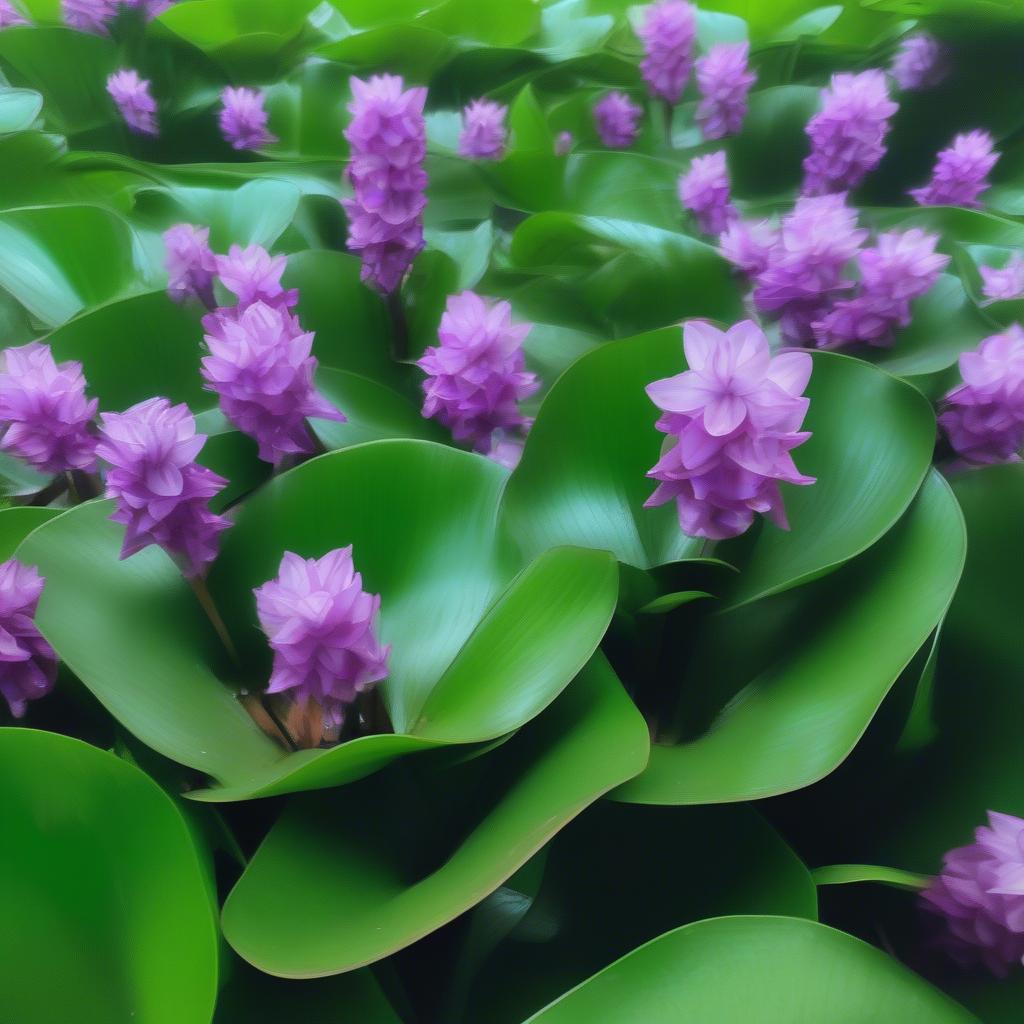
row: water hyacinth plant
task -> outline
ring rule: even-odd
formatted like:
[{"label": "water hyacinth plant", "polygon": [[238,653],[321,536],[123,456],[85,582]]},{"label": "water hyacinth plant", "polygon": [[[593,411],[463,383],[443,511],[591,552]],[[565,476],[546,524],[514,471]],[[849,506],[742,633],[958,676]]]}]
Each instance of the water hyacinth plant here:
[{"label": "water hyacinth plant", "polygon": [[1017,1024],[1024,1016],[1024,701],[1024,304],[1023,17],[1014,3],[547,0],[368,2],[357,0],[0,0],[0,1023],[5,1024],[885,1024]]}]

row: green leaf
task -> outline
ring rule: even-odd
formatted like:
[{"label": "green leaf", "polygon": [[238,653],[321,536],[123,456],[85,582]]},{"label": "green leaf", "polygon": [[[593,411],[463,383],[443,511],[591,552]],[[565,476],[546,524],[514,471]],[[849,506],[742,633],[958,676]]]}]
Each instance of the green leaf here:
[{"label": "green leaf", "polygon": [[0,891],[6,924],[0,933],[4,983],[4,1014],[14,1021],[60,1024],[71,1020],[88,1024],[133,1020],[143,1024],[207,1024],[212,1016],[217,986],[217,930],[200,859],[186,824],[175,804],[142,772],[110,754],[63,735],[20,729],[0,729],[0,796],[4,809],[4,841],[0,848]]},{"label": "green leaf", "polygon": [[[225,903],[222,922],[225,936],[238,953],[265,972],[285,977],[311,977],[342,972],[382,958],[453,919],[492,891],[568,821],[610,787],[640,770],[647,756],[647,728],[600,655],[546,712],[506,743],[482,757],[449,767],[421,764],[413,775],[401,765],[341,790],[296,799],[270,833]],[[285,909],[303,906],[301,916]]]},{"label": "green leaf", "polygon": [[39,507],[13,507],[0,510],[0,561],[4,561],[12,557],[19,544],[35,529],[59,514],[62,510],[53,508]]},{"label": "green leaf", "polygon": [[812,877],[816,885],[841,885],[865,882],[875,882],[913,891],[918,891],[926,887],[932,877],[885,866],[856,864],[840,864],[817,868],[812,871]]},{"label": "green leaf", "polygon": [[707,598],[711,598],[715,595],[702,591],[691,590],[665,594],[659,597],[638,609],[639,614],[664,614],[690,602]]},{"label": "green leaf", "polygon": [[493,223],[489,220],[483,220],[475,228],[458,230],[442,230],[438,228],[428,228],[425,232],[427,245],[448,255],[458,267],[458,278],[457,289],[462,290],[474,287],[487,270],[494,238]]},{"label": "green leaf", "polygon": [[527,1024],[581,1024],[599,1019],[603,1024],[672,1024],[683,1019],[718,1024],[755,1020],[760,1024],[809,1024],[891,1020],[909,1024],[978,1024],[973,1016],[887,954],[847,934],[813,922],[791,918],[749,916],[711,919],[685,926],[646,944],[605,969],[531,1018]]},{"label": "green leaf", "polygon": [[29,89],[4,88],[0,88],[0,134],[19,132],[30,128],[38,116],[42,108],[43,98],[39,93]]},{"label": "green leaf", "polygon": [[266,106],[269,116],[269,126],[279,141],[266,148],[271,156],[298,159],[339,160],[348,156],[348,144],[343,133],[349,118],[346,106],[349,100],[347,72],[342,68],[327,62],[303,64],[285,80],[274,83],[266,91]]}]

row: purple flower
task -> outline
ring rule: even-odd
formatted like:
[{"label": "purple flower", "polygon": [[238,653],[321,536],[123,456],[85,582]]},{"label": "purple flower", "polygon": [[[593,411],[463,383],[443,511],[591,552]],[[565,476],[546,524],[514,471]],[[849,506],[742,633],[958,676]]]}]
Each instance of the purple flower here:
[{"label": "purple flower", "polygon": [[206,440],[206,435],[196,434],[195,421],[185,403],[174,406],[165,397],[147,399],[122,413],[103,413],[97,455],[112,466],[106,477],[108,497],[114,499],[117,507],[110,519],[127,527],[120,558],[126,558],[154,543],[178,559],[186,576],[200,576],[217,555],[220,532],[231,525],[230,521],[211,512],[207,502],[224,488],[228,481],[194,461]]},{"label": "purple flower", "polygon": [[628,148],[634,143],[639,132],[638,122],[643,112],[642,108],[631,101],[628,96],[620,92],[609,92],[594,107],[594,116],[598,132],[604,145],[610,148]]},{"label": "purple flower", "polygon": [[999,977],[1007,975],[1010,967],[1024,960],[1024,820],[1014,816],[988,811],[989,825],[977,828],[974,843],[949,851],[944,858],[942,871],[922,894],[923,907],[941,917],[944,927],[940,942],[952,957],[965,966],[981,963]]},{"label": "purple flower", "polygon": [[856,254],[868,233],[857,228],[857,213],[845,205],[844,193],[816,197],[801,197],[782,222],[779,242],[770,249],[766,268],[756,277],[754,300],[759,311],[776,313],[780,318],[784,337],[795,342],[806,342],[813,338],[812,323],[826,314],[837,294],[852,284],[842,279],[843,270]]},{"label": "purple flower", "polygon": [[940,83],[947,75],[949,71],[948,50],[933,37],[926,33],[920,33],[905,38],[901,41],[900,46],[891,63],[890,72],[902,90],[918,90],[930,88]]},{"label": "purple flower", "polygon": [[125,6],[140,9],[149,21],[171,8],[178,0],[123,0]]},{"label": "purple flower", "polygon": [[505,121],[508,110],[506,106],[484,99],[477,99],[466,106],[462,115],[462,129],[459,140],[459,152],[461,156],[471,159],[488,160],[500,160],[504,154],[507,136]]},{"label": "purple flower", "polygon": [[23,718],[28,702],[45,696],[53,689],[56,681],[58,662],[56,653],[36,627],[34,618],[45,581],[34,567],[27,566],[12,558],[0,564],[0,691],[15,718]]},{"label": "purple flower", "polygon": [[963,353],[958,360],[963,383],[945,395],[938,423],[948,436],[951,446],[966,463],[978,465],[1020,460],[1019,454],[1024,445],[1024,331],[1014,323],[1006,331],[984,339],[976,350]]},{"label": "purple flower", "polygon": [[779,241],[779,230],[771,221],[751,222],[734,219],[720,235],[719,244],[722,255],[735,266],[749,276],[753,277],[763,273],[768,264],[770,253]]},{"label": "purple flower", "polygon": [[10,0],[0,0],[0,29],[6,28],[19,25],[26,25],[30,23],[13,5]]},{"label": "purple flower", "polygon": [[1009,300],[1024,298],[1024,255],[1016,251],[1002,269],[986,266],[980,266],[979,271],[983,281],[983,292],[988,302]]},{"label": "purple flower", "polygon": [[157,105],[149,91],[151,82],[140,78],[134,69],[122,69],[111,74],[107,80],[106,90],[116,103],[122,116],[129,127],[135,133],[156,136],[158,132],[157,117]]},{"label": "purple flower", "polygon": [[810,401],[803,394],[812,370],[811,356],[803,352],[791,352],[772,357],[765,334],[751,321],[742,322],[723,332],[702,321],[688,321],[684,326],[684,348],[689,369],[678,375],[652,383],[646,390],[653,402],[664,412],[656,427],[676,440],[648,474],[660,483],[645,504],[646,508],[676,500],[681,529],[689,536],[716,539],[734,538],[751,527],[756,513],[765,515],[782,528],[788,528],[779,481],[807,486],[815,480],[799,473],[789,452],[811,436],[800,429]]},{"label": "purple flower", "polygon": [[562,131],[556,137],[554,145],[555,154],[560,156],[568,154],[573,147],[575,139],[572,133],[568,131]]},{"label": "purple flower", "polygon": [[507,431],[528,426],[518,407],[518,402],[534,392],[540,386],[535,375],[526,371],[522,343],[533,325],[511,323],[511,305],[503,301],[492,304],[470,290],[449,297],[438,330],[440,345],[428,348],[417,364],[428,376],[423,385],[425,396],[422,412],[424,417],[437,419],[451,430],[455,440],[471,442],[476,450],[486,453],[491,450],[494,431]]},{"label": "purple flower", "polygon": [[694,7],[684,0],[659,0],[646,7],[643,23],[636,32],[644,43],[645,56],[641,64],[642,74],[652,96],[674,104],[678,103],[689,78],[693,62],[693,50],[696,31],[696,12]]},{"label": "purple flower", "polygon": [[858,294],[852,299],[839,301],[825,317],[812,325],[819,347],[832,347],[848,343],[863,342],[874,345],[890,345],[894,328],[907,326],[911,320],[910,302],[928,292],[950,260],[948,256],[935,252],[938,236],[916,228],[905,231],[879,234],[875,247],[862,250],[858,256],[861,278]]},{"label": "purple flower", "polygon": [[326,723],[340,726],[347,706],[375,683],[387,677],[390,647],[382,647],[376,635],[381,596],[364,592],[361,575],[354,571],[351,546],[329,552],[320,559],[304,559],[291,552],[284,553],[277,578],[254,590],[260,622],[275,655],[268,693],[291,691],[298,702],[314,702],[323,709]]},{"label": "purple flower", "polygon": [[183,302],[191,297],[197,297],[211,309],[214,304],[212,282],[216,266],[215,257],[208,243],[209,228],[182,223],[173,226],[163,234],[165,249],[165,264],[168,275],[168,293],[175,302]]},{"label": "purple flower", "polygon": [[202,373],[207,389],[219,394],[221,411],[239,430],[257,440],[260,459],[278,465],[286,455],[315,453],[317,444],[305,419],[312,417],[344,422],[347,418],[316,392],[313,382],[318,360],[310,354],[314,335],[304,331],[288,310],[257,301],[243,308],[219,311],[203,318],[208,355],[202,359]]},{"label": "purple flower", "polygon": [[108,26],[117,14],[118,0],[61,0],[61,8],[64,22],[70,28],[101,35],[108,34]]},{"label": "purple flower", "polygon": [[510,470],[514,470],[521,460],[524,449],[524,441],[520,438],[497,437],[497,434],[490,450],[487,454],[488,458]]},{"label": "purple flower", "polygon": [[214,256],[216,273],[223,285],[237,297],[239,307],[243,307],[258,302],[285,310],[291,309],[298,303],[298,291],[294,289],[284,289],[281,284],[281,278],[287,266],[287,257],[283,255],[272,256],[263,248],[254,244],[243,249],[237,245],[232,245],[227,256]]},{"label": "purple flower", "polygon": [[400,76],[374,76],[367,82],[354,78],[350,79],[353,99],[348,108],[353,116],[345,133],[352,150],[347,175],[354,189],[354,198],[342,200],[349,222],[348,249],[362,254],[362,278],[386,294],[394,291],[424,245],[422,216],[426,203],[427,176],[423,166],[426,150],[426,134],[423,110],[427,94],[425,87],[406,90]]},{"label": "purple flower", "polygon": [[939,152],[930,183],[909,192],[919,205],[928,206],[942,205],[972,207],[981,207],[977,197],[991,186],[987,176],[999,158],[999,153],[993,150],[994,143],[990,133],[980,130],[975,130],[968,133],[957,134],[950,147]]},{"label": "purple flower", "polygon": [[696,79],[702,98],[697,108],[696,118],[705,139],[716,139],[739,133],[747,111],[747,95],[757,76],[748,69],[749,42],[723,43],[714,45],[705,56],[696,60]]},{"label": "purple flower", "polygon": [[73,470],[91,471],[95,466],[96,440],[92,432],[92,424],[99,402],[86,398],[86,386],[81,363],[68,361],[56,365],[49,345],[34,342],[23,346],[5,349],[1,357],[6,371],[0,374],[0,449],[20,458],[41,472],[55,474]]},{"label": "purple flower", "polygon": [[819,195],[845,191],[860,184],[868,172],[877,166],[886,150],[884,140],[890,128],[889,119],[899,107],[888,95],[886,78],[882,71],[873,69],[856,74],[841,73],[832,76],[830,86],[822,91],[822,110],[809,120],[806,131],[811,141],[811,151],[802,164],[805,173],[804,194]]},{"label": "purple flower", "polygon": [[719,151],[694,158],[686,174],[680,176],[678,183],[678,194],[683,207],[695,215],[699,229],[703,234],[720,235],[736,217],[736,211],[730,201],[730,186],[725,151]]},{"label": "purple flower", "polygon": [[269,116],[264,108],[264,95],[262,91],[240,87],[226,87],[221,94],[222,108],[219,115],[220,130],[226,141],[236,150],[255,150],[276,142],[278,138],[267,130]]}]

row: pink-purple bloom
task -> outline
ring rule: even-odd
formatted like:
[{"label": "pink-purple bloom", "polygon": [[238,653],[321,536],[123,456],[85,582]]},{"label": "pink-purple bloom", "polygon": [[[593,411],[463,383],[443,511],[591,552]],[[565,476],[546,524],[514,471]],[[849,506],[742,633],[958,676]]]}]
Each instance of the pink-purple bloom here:
[{"label": "pink-purple bloom", "polygon": [[226,141],[236,150],[254,150],[275,143],[278,138],[267,130],[269,116],[264,107],[265,97],[263,91],[241,87],[226,87],[221,94],[222,107],[219,116],[220,130]]},{"label": "pink-purple bloom", "polygon": [[693,63],[693,51],[696,32],[696,12],[694,6],[684,0],[659,0],[645,8],[643,20],[636,32],[644,43],[645,56],[641,64],[641,71],[651,95],[673,104],[678,103],[689,78]]},{"label": "pink-purple bloom", "polygon": [[13,4],[10,0],[0,0],[0,29],[21,25],[26,25],[30,23]]},{"label": "pink-purple bloom", "polygon": [[96,439],[93,433],[93,422],[99,402],[86,398],[86,383],[80,362],[70,361],[56,364],[48,344],[33,342],[23,346],[6,349],[0,357],[5,369],[0,375],[0,449],[21,459],[42,473],[56,474],[74,470],[91,471],[95,466]]},{"label": "pink-purple bloom", "polygon": [[208,388],[219,395],[221,409],[227,419],[258,442],[260,459],[278,465],[288,455],[314,453],[318,446],[307,422],[308,417],[344,422],[346,417],[317,392],[313,383],[318,361],[311,353],[314,333],[305,331],[289,310],[257,301],[243,307],[219,311],[204,317],[205,341],[209,354],[202,359],[202,375]]},{"label": "pink-purple bloom", "polygon": [[632,146],[639,133],[638,123],[643,111],[641,107],[631,101],[626,94],[615,91],[603,96],[594,106],[594,116],[597,129],[604,145],[610,148],[622,149]]},{"label": "pink-purple bloom", "polygon": [[120,558],[126,558],[154,543],[175,557],[187,577],[201,576],[218,553],[220,532],[232,524],[209,509],[209,501],[227,485],[225,478],[194,462],[207,437],[197,433],[194,418],[185,404],[173,405],[166,398],[156,397],[137,404],[122,413],[103,413],[98,456],[112,466],[106,475],[107,497],[115,500],[116,508],[110,519],[127,527]]},{"label": "pink-purple bloom", "polygon": [[980,266],[979,270],[983,283],[983,293],[988,302],[1012,300],[1024,297],[1024,255],[1015,251],[1004,267],[1000,268]]},{"label": "pink-purple bloom", "polygon": [[61,0],[61,9],[64,22],[68,27],[82,31],[101,35],[108,34],[109,23],[116,16],[119,4],[118,0]]},{"label": "pink-purple bloom", "polygon": [[353,77],[351,83],[353,99],[348,108],[353,116],[345,132],[352,151],[347,174],[355,195],[342,201],[349,220],[348,248],[362,255],[362,278],[386,294],[394,291],[424,245],[422,216],[426,203],[427,176],[423,166],[426,150],[426,132],[423,110],[428,90],[422,87],[405,90],[401,76],[377,75],[366,81]]},{"label": "pink-purple bloom", "polygon": [[361,574],[354,570],[352,545],[331,551],[319,559],[306,559],[287,551],[280,564],[278,577],[255,590],[258,617],[275,655],[268,693],[290,692],[298,703],[313,703],[322,708],[327,724],[341,725],[347,706],[375,683],[387,677],[390,648],[379,644],[377,629],[381,598],[363,591]]},{"label": "pink-purple bloom", "polygon": [[984,339],[976,350],[963,353],[958,360],[963,383],[946,394],[940,411],[939,423],[955,452],[965,463],[978,465],[1019,461],[1024,444],[1024,332],[1018,324],[1012,324],[1007,330]]},{"label": "pink-purple bloom", "polygon": [[298,303],[298,290],[284,288],[280,283],[287,266],[287,257],[283,255],[272,256],[260,246],[253,244],[243,249],[240,245],[232,245],[227,255],[217,255],[214,259],[216,273],[222,284],[235,295],[239,306],[245,307],[256,302],[287,310],[292,308]]},{"label": "pink-purple bloom", "polygon": [[35,567],[28,566],[12,558],[0,564],[0,691],[15,719],[24,716],[28,702],[47,695],[55,686],[58,664],[56,653],[36,627],[34,617],[45,582]]},{"label": "pink-purple bloom", "polygon": [[805,195],[819,195],[846,191],[859,185],[867,174],[877,166],[886,151],[885,139],[890,127],[889,120],[899,107],[889,96],[886,78],[882,70],[872,69],[857,74],[841,73],[833,75],[829,86],[822,91],[822,108],[809,121],[806,130],[811,142],[811,152],[803,162]]},{"label": "pink-purple bloom", "polygon": [[751,222],[734,218],[719,236],[719,245],[723,256],[741,271],[751,277],[755,277],[763,272],[767,267],[770,255],[779,240],[779,228],[770,221]]},{"label": "pink-purple bloom", "polygon": [[840,300],[823,318],[811,325],[820,348],[858,342],[879,346],[892,344],[894,330],[911,322],[911,302],[928,292],[949,262],[949,256],[935,252],[938,236],[916,228],[900,232],[887,232],[879,235],[875,246],[863,249],[857,256],[860,269],[860,286],[854,298]]},{"label": "pink-purple bloom", "polygon": [[507,131],[505,121],[508,110],[507,106],[484,99],[476,99],[466,106],[462,114],[462,128],[458,145],[460,155],[468,159],[481,160],[500,160],[504,154],[507,138]]},{"label": "pink-purple bloom", "polygon": [[492,303],[470,291],[449,297],[438,331],[440,345],[428,348],[417,364],[428,375],[423,384],[425,396],[422,412],[424,417],[437,419],[450,429],[455,439],[471,443],[476,450],[486,453],[492,449],[496,433],[525,428],[530,424],[519,411],[518,402],[533,393],[539,386],[536,376],[526,370],[522,345],[532,326],[528,323],[512,324],[510,303],[503,301]]},{"label": "pink-purple bloom", "polygon": [[572,133],[568,131],[562,131],[555,137],[554,148],[555,154],[560,156],[568,154],[572,149],[575,141]]},{"label": "pink-purple bloom", "polygon": [[730,185],[725,151],[718,151],[693,159],[687,172],[678,179],[678,194],[683,207],[694,214],[699,229],[703,234],[720,235],[738,215],[730,200]]},{"label": "pink-purple bloom", "polygon": [[175,302],[183,302],[192,297],[197,297],[210,309],[214,304],[212,283],[216,267],[215,257],[209,245],[209,228],[180,222],[163,233],[165,249],[165,265],[168,275],[168,293]]},{"label": "pink-purple bloom", "polygon": [[681,529],[689,536],[719,540],[740,535],[752,525],[755,514],[763,514],[783,529],[788,528],[779,482],[806,485],[815,481],[797,471],[790,452],[811,436],[800,429],[810,402],[803,394],[812,370],[812,359],[806,352],[790,352],[772,357],[765,334],[751,321],[743,321],[724,332],[703,321],[688,321],[684,326],[684,349],[689,370],[646,387],[651,400],[664,412],[656,428],[676,440],[647,475],[660,482],[645,504],[648,508],[675,500]]},{"label": "pink-purple bloom", "polygon": [[124,120],[130,129],[137,134],[158,135],[157,112],[157,104],[150,92],[150,81],[141,78],[134,69],[121,69],[111,74],[107,79],[106,90],[116,104]]},{"label": "pink-purple bloom", "polygon": [[779,240],[769,251],[765,269],[755,277],[754,301],[760,311],[779,315],[784,336],[792,342],[807,342],[813,339],[813,324],[827,313],[836,297],[853,285],[844,279],[843,272],[867,237],[867,231],[857,228],[857,212],[846,205],[843,193],[799,198],[793,209],[782,221]]},{"label": "pink-purple bloom", "polygon": [[942,871],[922,894],[923,907],[940,917],[943,926],[940,942],[951,957],[964,966],[983,965],[995,975],[1003,977],[1024,958],[1024,820],[1016,816],[988,811],[988,825],[977,828],[973,844],[950,850],[944,857]]},{"label": "pink-purple bloom", "polygon": [[696,61],[696,79],[702,98],[697,108],[696,118],[705,139],[711,140],[737,134],[740,130],[747,111],[747,95],[757,76],[748,68],[749,43],[745,41],[736,43],[720,43],[711,47],[707,54]]},{"label": "pink-purple bloom", "polygon": [[922,206],[946,205],[977,208],[981,205],[977,198],[991,186],[987,176],[999,159],[999,153],[995,151],[992,136],[984,130],[975,130],[970,132],[957,134],[950,147],[939,152],[930,183],[925,186],[911,190],[909,194]]},{"label": "pink-purple bloom", "polygon": [[928,33],[917,33],[902,40],[890,66],[891,74],[901,89],[909,91],[927,89],[940,83],[947,75],[949,71],[948,49]]}]

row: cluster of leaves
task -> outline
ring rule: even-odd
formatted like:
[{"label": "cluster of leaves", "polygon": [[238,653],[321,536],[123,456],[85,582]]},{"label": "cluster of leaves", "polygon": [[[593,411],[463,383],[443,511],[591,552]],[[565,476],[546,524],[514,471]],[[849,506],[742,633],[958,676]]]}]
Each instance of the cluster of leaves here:
[{"label": "cluster of leaves", "polygon": [[[699,316],[729,324],[743,317],[743,286],[720,254],[685,225],[674,183],[701,145],[686,101],[666,128],[652,106],[633,150],[611,153],[597,143],[590,107],[610,87],[643,96],[626,0],[189,0],[108,39],[59,28],[56,0],[25,0],[36,26],[0,32],[0,326],[5,347],[43,336],[59,359],[79,359],[102,409],[118,410],[156,394],[189,403],[210,439],[200,459],[232,482],[218,500],[235,521],[208,582],[242,655],[233,667],[173,563],[156,548],[119,562],[121,534],[103,500],[64,510],[19,505],[47,482],[4,456],[0,554],[37,566],[48,582],[37,620],[64,663],[56,693],[0,735],[2,1011],[14,1022],[398,1022],[780,1021],[1017,1021],[1022,982],[989,982],[928,960],[912,894],[862,882],[913,886],[993,808],[1024,815],[1019,763],[1022,600],[1018,556],[1024,479],[1017,465],[975,471],[948,483],[932,466],[936,399],[955,381],[957,356],[1020,315],[1019,302],[980,306],[978,265],[1024,245],[1020,25],[1008,5],[946,1],[701,3],[699,44],[749,38],[758,79],[743,132],[727,144],[737,204],[751,216],[786,209],[799,185],[805,126],[830,71],[882,65],[917,16],[958,46],[954,75],[934,91],[902,97],[885,161],[856,198],[868,227],[928,226],[954,260],[893,347],[853,356],[815,352],[801,469],[819,482],[786,492],[791,532],[764,525],[706,554],[679,530],[672,507],[643,510],[661,443],[644,385],[683,369],[678,321]],[[419,372],[392,357],[392,321],[343,245],[348,77],[382,71],[429,86],[427,245],[402,288],[414,360],[434,340],[446,296],[466,287],[510,300],[516,318],[534,322],[526,357],[543,381],[524,455],[514,472],[460,449],[420,412]],[[289,255],[287,275],[321,367],[317,385],[349,418],[319,428],[330,453],[273,477],[201,388],[199,313],[166,297],[161,231],[181,220],[210,226],[214,249],[253,242]],[[382,640],[394,648],[383,696],[395,731],[290,754],[261,731],[236,696],[264,686],[270,666],[250,595],[289,549],[309,558],[352,542],[368,590],[383,595]],[[956,128],[990,128],[1004,153],[983,211],[912,208],[905,197]],[[216,99],[226,83],[264,87],[276,140],[256,157],[234,153],[216,132]],[[474,165],[456,156],[459,107],[482,94],[510,104],[511,148],[500,163]],[[162,106],[159,139],[128,136],[103,84],[123,64],[140,68]],[[571,156],[553,153],[561,131],[578,140]]]}]

